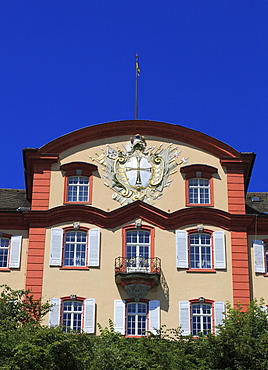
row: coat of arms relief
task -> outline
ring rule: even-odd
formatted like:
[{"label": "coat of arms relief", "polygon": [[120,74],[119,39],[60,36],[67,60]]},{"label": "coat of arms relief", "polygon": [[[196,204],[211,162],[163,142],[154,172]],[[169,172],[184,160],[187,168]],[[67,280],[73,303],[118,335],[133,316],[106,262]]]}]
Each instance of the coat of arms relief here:
[{"label": "coat of arms relief", "polygon": [[178,148],[171,143],[165,149],[161,143],[159,146],[147,147],[145,139],[142,135],[136,134],[127,144],[120,149],[117,145],[113,147],[107,144],[105,149],[100,147],[102,154],[97,156],[96,161],[103,166],[102,168],[105,173],[103,176],[105,185],[114,191],[112,198],[117,201],[122,205],[126,205],[135,201],[139,200],[150,204],[154,204],[155,200],[160,199],[163,193],[164,188],[169,187],[173,180],[169,180],[169,176],[177,172],[175,169],[178,165],[187,163],[188,158],[183,158],[178,161],[177,158],[181,152],[176,150]]}]

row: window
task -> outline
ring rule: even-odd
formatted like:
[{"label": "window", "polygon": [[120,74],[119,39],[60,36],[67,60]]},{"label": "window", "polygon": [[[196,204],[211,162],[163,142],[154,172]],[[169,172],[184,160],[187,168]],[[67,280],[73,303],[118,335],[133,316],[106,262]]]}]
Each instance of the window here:
[{"label": "window", "polygon": [[127,333],[125,333],[129,336],[139,336],[144,335],[146,334],[146,330],[147,304],[145,303],[128,303],[127,306]]},{"label": "window", "polygon": [[82,318],[83,306],[82,302],[78,301],[65,301],[63,302],[62,315],[62,321],[63,329],[65,332],[69,332],[71,330],[81,331],[82,327]]},{"label": "window", "polygon": [[189,190],[188,188],[189,200],[189,204],[210,204],[210,183],[208,179],[197,178],[193,178],[188,180],[188,184]]},{"label": "window", "polygon": [[68,192],[67,201],[70,202],[88,202],[89,192],[89,178],[84,176],[72,176],[68,178]]},{"label": "window", "polygon": [[127,230],[126,233],[126,246],[125,246],[127,262],[127,271],[145,271],[149,270],[150,266],[150,230],[139,230],[133,229],[135,230]]},{"label": "window", "polygon": [[212,271],[215,269],[226,269],[225,242],[225,236],[223,231],[218,231],[212,232],[209,230],[203,230],[203,232],[198,233],[194,230],[187,231],[183,230],[176,230],[176,264],[177,268],[195,271]]},{"label": "window", "polygon": [[211,269],[212,267],[212,255],[211,240],[211,236],[207,234],[199,233],[197,234],[190,234],[189,236],[190,250],[190,268],[193,269]]},{"label": "window", "polygon": [[0,268],[3,268],[8,267],[8,263],[9,245],[10,239],[8,238],[0,238]]},{"label": "window", "polygon": [[86,232],[82,231],[69,231],[65,234],[64,257],[64,266],[86,266],[86,258],[87,240],[87,236]]},{"label": "window", "polygon": [[81,297],[69,296],[70,297],[56,298],[51,298],[50,303],[52,306],[51,310],[49,314],[49,326],[57,326],[62,325],[64,332],[69,333],[72,329],[80,332],[83,331],[87,333],[95,333],[95,299],[93,298],[86,299]]},{"label": "window", "polygon": [[129,298],[128,302],[120,300],[115,300],[114,305],[114,321],[115,331],[128,336],[140,336],[147,335],[148,330],[149,331],[156,334],[160,327],[160,301],[156,300],[149,301],[141,298],[139,302],[134,302]]},{"label": "window", "polygon": [[255,240],[253,241],[254,261],[254,269],[255,273],[257,273],[268,274],[268,240]]},{"label": "window", "polygon": [[22,236],[18,235],[14,236],[3,234],[0,238],[0,269],[17,268],[21,267],[20,266],[20,260],[21,250]]},{"label": "window", "polygon": [[200,333],[202,333],[206,336],[212,329],[212,308],[211,304],[200,303],[196,303],[192,305],[192,335],[196,336]]},{"label": "window", "polygon": [[61,165],[60,169],[64,171],[65,181],[65,189],[64,202],[71,203],[91,203],[92,199],[92,172],[96,170],[97,166],[89,163],[81,162],[73,162]]},{"label": "window", "polygon": [[51,231],[50,256],[50,266],[58,266],[64,268],[74,268],[78,269],[80,268],[95,267],[99,266],[100,237],[100,230],[99,228],[87,230],[81,227],[79,230],[67,228],[66,229],[58,228],[52,228]]},{"label": "window", "polygon": [[182,330],[182,335],[189,335],[198,336],[201,332],[204,336],[211,332],[217,333],[217,326],[223,323],[225,308],[224,302],[215,302],[209,299],[205,299],[203,296],[199,298],[188,301],[183,301],[179,302],[179,310],[180,326]]},{"label": "window", "polygon": [[186,182],[186,205],[189,206],[197,205],[201,206],[204,205],[209,206],[213,206],[213,174],[217,173],[217,169],[211,166],[205,165],[196,164],[192,165],[181,167],[181,171],[184,175]]}]

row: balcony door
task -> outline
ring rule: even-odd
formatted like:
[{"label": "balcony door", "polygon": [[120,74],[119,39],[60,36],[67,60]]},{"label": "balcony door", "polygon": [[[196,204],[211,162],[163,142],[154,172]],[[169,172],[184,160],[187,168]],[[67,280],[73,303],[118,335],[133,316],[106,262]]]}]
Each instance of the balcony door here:
[{"label": "balcony door", "polygon": [[129,272],[133,271],[140,272],[149,272],[150,268],[150,231],[146,230],[138,230],[130,230],[126,232],[126,248],[127,270]]}]

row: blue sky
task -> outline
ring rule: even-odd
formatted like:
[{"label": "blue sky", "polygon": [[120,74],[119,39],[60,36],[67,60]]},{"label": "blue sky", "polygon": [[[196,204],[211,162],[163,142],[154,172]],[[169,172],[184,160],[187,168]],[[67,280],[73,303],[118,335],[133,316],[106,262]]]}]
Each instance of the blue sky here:
[{"label": "blue sky", "polygon": [[139,119],[147,119],[174,123],[203,132],[225,142],[241,152],[255,152],[257,155],[249,191],[268,191],[267,125],[268,109],[268,0],[262,0],[93,0],[0,0],[0,83],[1,87],[0,110],[1,134],[1,188],[25,188],[22,159],[22,149],[28,147],[39,147],[64,134],[92,124],[134,118],[135,92],[135,54],[139,54],[141,73],[139,80]]}]

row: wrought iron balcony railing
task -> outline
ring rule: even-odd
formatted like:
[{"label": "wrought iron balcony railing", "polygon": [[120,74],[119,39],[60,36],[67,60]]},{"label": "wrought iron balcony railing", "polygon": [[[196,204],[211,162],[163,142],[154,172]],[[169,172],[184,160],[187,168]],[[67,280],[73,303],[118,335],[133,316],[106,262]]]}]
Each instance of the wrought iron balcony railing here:
[{"label": "wrought iron balcony railing", "polygon": [[161,262],[160,258],[156,257],[152,258],[146,258],[141,256],[139,257],[132,257],[128,258],[124,257],[117,257],[115,260],[115,274],[121,273],[125,274],[139,272],[137,273],[156,274],[161,274]]}]

